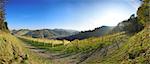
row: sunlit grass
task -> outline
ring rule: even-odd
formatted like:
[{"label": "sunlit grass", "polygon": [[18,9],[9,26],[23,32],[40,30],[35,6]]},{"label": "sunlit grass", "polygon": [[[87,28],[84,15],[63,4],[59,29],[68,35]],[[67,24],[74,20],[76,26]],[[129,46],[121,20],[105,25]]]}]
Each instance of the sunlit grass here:
[{"label": "sunlit grass", "polygon": [[[87,39],[81,40],[75,40],[70,42],[66,40],[61,40],[63,41],[59,40],[54,40],[40,39],[25,37],[18,37],[20,38],[25,41],[27,42],[25,43],[31,44],[29,45],[35,46],[39,48],[41,48],[51,52],[61,52],[67,54],[82,52],[85,52],[96,49],[101,46],[102,47],[108,46],[112,44],[112,43],[116,43],[116,45],[118,41],[119,42],[121,40],[122,42],[126,36],[124,32],[120,32],[122,33],[118,33],[111,35],[109,35],[101,37],[92,37]],[[119,41],[118,39],[120,39]]]},{"label": "sunlit grass", "polygon": [[[99,48],[105,47],[110,45],[114,43],[119,44],[119,42],[124,40],[125,37],[127,37],[123,31],[122,33],[118,33],[113,35],[111,35],[100,37],[93,37],[88,39],[80,40],[75,40],[70,43],[71,44],[68,44],[64,51],[67,53],[73,53],[84,52],[93,50]],[[119,39],[121,40],[118,40]]]},{"label": "sunlit grass", "polygon": [[123,46],[118,50],[111,55],[110,55],[104,59],[103,60],[102,64],[105,63],[109,64],[111,63],[115,63],[130,64],[138,63],[141,64],[146,64],[150,63],[147,61],[150,61],[150,53],[149,55],[150,51],[150,29],[146,29],[148,28],[145,29],[133,36],[125,43],[124,42],[124,46]]},{"label": "sunlit grass", "polygon": [[51,64],[50,60],[47,60],[39,56],[35,53],[28,50],[28,48],[25,48],[23,42],[21,41],[17,38],[8,33],[2,32],[0,32],[0,53],[1,51],[0,56],[0,64]]}]

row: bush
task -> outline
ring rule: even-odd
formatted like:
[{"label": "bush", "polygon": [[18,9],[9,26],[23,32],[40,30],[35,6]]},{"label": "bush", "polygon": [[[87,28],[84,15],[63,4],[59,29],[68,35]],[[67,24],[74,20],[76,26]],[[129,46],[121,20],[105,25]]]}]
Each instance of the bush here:
[{"label": "bush", "polygon": [[147,23],[150,23],[150,3],[149,5],[150,0],[143,0],[142,4],[138,9],[137,13],[139,22],[140,23],[145,26]]}]

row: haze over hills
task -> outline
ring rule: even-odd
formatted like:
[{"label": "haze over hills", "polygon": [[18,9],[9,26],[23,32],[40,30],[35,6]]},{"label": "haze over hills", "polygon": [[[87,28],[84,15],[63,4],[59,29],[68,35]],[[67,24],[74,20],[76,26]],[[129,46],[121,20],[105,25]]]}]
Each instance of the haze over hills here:
[{"label": "haze over hills", "polygon": [[123,21],[117,24],[119,25],[115,26],[103,26],[93,29],[95,30],[81,31],[82,32],[73,30],[57,29],[48,29],[34,30],[24,29],[16,30],[12,30],[12,34],[20,36],[27,36],[35,38],[40,38],[55,39],[62,40],[64,39],[72,41],[73,40],[78,39],[80,40],[92,37],[98,37],[114,33],[123,32],[123,31],[132,33],[140,31],[144,28],[144,27],[136,21],[138,20],[137,17],[136,18],[134,14],[130,16],[129,19]]},{"label": "haze over hills", "polygon": [[[5,12],[3,8],[1,6],[0,9],[0,64],[150,64],[150,0],[140,0],[142,3],[140,7],[138,9],[136,15],[137,15],[136,17],[133,13],[129,19],[126,19],[118,24],[116,27],[103,26],[90,31],[86,31],[80,32],[72,30],[56,29],[50,29],[32,30],[24,29],[18,30],[14,30],[12,31],[13,35],[9,32],[9,30],[5,21],[4,12]],[[0,5],[4,5],[4,0],[0,0]],[[59,40],[55,39],[48,39],[51,38],[56,38],[59,37],[61,38]],[[64,40],[62,39],[66,39],[69,38],[68,40]],[[32,37],[27,37],[27,36],[31,36]],[[67,41],[70,40],[72,41]]]},{"label": "haze over hills", "polygon": [[137,19],[138,21],[137,16],[136,18],[134,14],[130,16],[129,19],[125,20],[121,22],[116,26],[103,26],[93,29],[95,30],[81,31],[81,32],[73,30],[57,29],[48,29],[34,30],[24,29],[16,30],[12,30],[12,32],[14,35],[27,36],[35,38],[40,38],[55,39],[62,40],[64,39],[72,41],[73,40],[78,39],[80,40],[92,37],[98,37],[114,33],[123,32],[123,31],[132,33],[133,31],[133,34],[136,30],[137,32],[140,31],[144,28],[141,24],[137,23]]},{"label": "haze over hills", "polygon": [[58,38],[56,39],[63,40],[64,39],[72,41],[72,40],[79,39],[79,40],[88,38],[93,37],[98,37],[106,35],[115,27],[104,26],[100,26],[102,27],[95,28],[94,30],[84,31],[82,31],[77,34],[66,37]]},{"label": "haze over hills", "polygon": [[65,37],[73,35],[78,33],[78,31],[72,30],[58,29],[47,29],[33,30],[25,29],[22,29],[18,30],[12,30],[12,34],[20,36],[26,36],[36,38],[45,38],[49,39],[61,37]]}]

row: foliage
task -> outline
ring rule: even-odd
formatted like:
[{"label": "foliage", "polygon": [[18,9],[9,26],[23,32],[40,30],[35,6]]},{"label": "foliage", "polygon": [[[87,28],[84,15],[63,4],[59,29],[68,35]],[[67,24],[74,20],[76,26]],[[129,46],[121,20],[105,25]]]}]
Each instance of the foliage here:
[{"label": "foliage", "polygon": [[150,2],[149,4],[150,0],[143,0],[142,4],[139,8],[137,12],[139,23],[144,24],[142,25],[146,25],[146,24],[150,23]]},{"label": "foliage", "polygon": [[4,10],[5,0],[0,0],[0,30],[7,32],[9,32],[7,25],[7,22],[3,22],[5,21],[5,15]]},{"label": "foliage", "polygon": [[35,53],[30,51],[26,48],[23,46],[25,46],[22,41],[21,41],[17,38],[8,33],[2,32],[0,32],[0,52],[3,52],[1,53],[0,54],[0,64],[41,64],[46,63],[44,64],[48,64],[52,63],[50,61],[36,55],[38,54]]},{"label": "foliage", "polygon": [[130,34],[139,32],[140,31],[144,28],[141,24],[138,23],[138,21],[137,17],[134,16],[134,14],[132,15],[131,16],[128,20],[124,21],[123,20],[124,24],[123,30]]},{"label": "foliage", "polygon": [[137,17],[135,17],[135,14],[132,14],[129,19],[125,20],[121,22],[114,28],[113,29],[111,32],[111,34],[120,32],[124,31],[128,34],[133,34],[137,33],[142,30],[143,30],[144,26],[143,25],[139,23],[139,21]]},{"label": "foliage", "polygon": [[43,39],[37,38],[33,38],[21,36],[19,38],[24,41],[27,41],[24,43],[26,43],[39,48],[44,49],[51,52],[61,52],[65,47],[67,45],[71,42],[70,41],[64,40],[53,40]]},{"label": "foliage", "polygon": [[[66,54],[76,53],[89,51],[92,50],[103,47],[111,45],[113,43],[119,42],[124,40],[124,36],[125,37],[127,36],[123,34],[126,34],[124,32],[120,33],[117,33],[113,35],[110,35],[102,37],[94,37],[82,40],[75,40],[70,42],[65,40],[64,41],[56,40],[39,39],[38,39],[26,37],[18,37],[21,38],[23,40],[28,42],[28,44],[30,44],[39,48],[42,48],[52,52],[62,52]],[[122,40],[117,40],[117,39],[121,39]]]},{"label": "foliage", "polygon": [[108,56],[102,61],[100,62],[103,64],[103,63],[110,64],[112,63],[117,64],[136,64],[134,63],[143,64],[149,64],[150,58],[149,59],[150,55],[150,44],[149,46],[150,40],[150,30],[149,28],[145,28],[145,29],[133,36],[125,43],[124,44],[120,49],[116,51],[112,54]]},{"label": "foliage", "polygon": [[69,44],[67,46],[64,51],[64,52],[70,54],[68,53],[73,53],[84,52],[93,50],[99,48],[105,47],[117,42],[118,42],[120,41],[116,39],[124,39],[124,38],[126,35],[125,36],[123,31],[122,33],[118,33],[113,35],[111,35],[100,37],[94,37],[82,40],[75,40],[73,41]]}]

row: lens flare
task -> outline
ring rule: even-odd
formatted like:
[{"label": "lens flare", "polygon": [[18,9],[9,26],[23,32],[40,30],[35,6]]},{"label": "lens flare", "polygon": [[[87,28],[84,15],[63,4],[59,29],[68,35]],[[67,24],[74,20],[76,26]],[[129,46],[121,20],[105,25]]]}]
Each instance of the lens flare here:
[{"label": "lens flare", "polygon": [[140,1],[138,0],[131,0],[131,6],[136,9],[140,6]]}]

